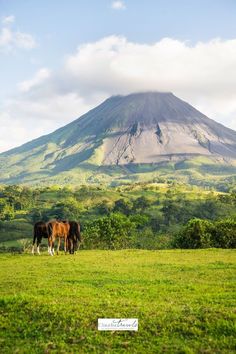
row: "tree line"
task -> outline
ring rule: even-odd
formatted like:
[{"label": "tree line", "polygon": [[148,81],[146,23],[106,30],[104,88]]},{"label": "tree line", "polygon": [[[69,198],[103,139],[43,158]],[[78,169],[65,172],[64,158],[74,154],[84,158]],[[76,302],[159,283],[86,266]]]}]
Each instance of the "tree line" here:
[{"label": "tree line", "polygon": [[[0,189],[0,227],[1,237],[0,241],[9,240],[8,235],[13,235],[15,230],[20,230],[20,216],[22,224],[22,232],[31,225],[40,220],[47,221],[54,218],[61,219],[80,220],[85,241],[85,248],[115,249],[128,248],[144,248],[148,249],[171,248],[200,248],[211,247],[234,248],[236,240],[236,192],[224,193],[217,194],[213,192],[208,194],[206,198],[187,198],[187,193],[179,192],[174,186],[170,186],[165,193],[152,193],[144,188],[139,190],[141,195],[118,192],[119,197],[110,198],[107,190],[101,187],[92,188],[85,186],[76,189],[51,187],[34,189],[17,186],[5,186]],[[99,198],[104,195],[109,196],[105,198]]]}]

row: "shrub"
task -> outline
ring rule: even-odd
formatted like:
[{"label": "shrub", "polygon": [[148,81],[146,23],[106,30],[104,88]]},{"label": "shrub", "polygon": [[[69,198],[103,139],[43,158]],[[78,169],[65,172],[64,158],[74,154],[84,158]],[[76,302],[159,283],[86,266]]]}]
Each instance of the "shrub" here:
[{"label": "shrub", "polygon": [[226,220],[215,222],[214,228],[212,232],[212,243],[214,247],[227,248],[236,248],[236,221],[229,219]]},{"label": "shrub", "polygon": [[191,219],[187,224],[177,235],[175,239],[175,246],[182,248],[193,248],[191,249],[200,248],[204,248],[211,247],[211,233],[213,226],[213,225],[210,221],[199,219]]},{"label": "shrub", "polygon": [[118,212],[126,215],[130,215],[131,214],[133,205],[132,205],[130,201],[125,201],[124,199],[120,199],[116,201],[113,209],[114,212]]},{"label": "shrub", "polygon": [[155,250],[156,249],[165,249],[170,248],[170,239],[169,235],[163,234],[157,234],[153,232],[151,227],[146,227],[141,231],[137,232],[134,243],[134,248],[143,249]]},{"label": "shrub", "polygon": [[121,214],[114,214],[95,220],[86,224],[83,234],[85,241],[85,247],[88,248],[113,249],[117,249],[128,248],[132,246],[135,228],[135,224],[132,222],[125,216]]},{"label": "shrub", "polygon": [[176,236],[174,240],[174,247],[187,248],[203,248],[207,247],[228,248],[236,248],[236,221],[229,219],[213,222],[205,220],[199,219],[191,219],[187,224]]},{"label": "shrub", "polygon": [[14,212],[14,208],[4,200],[0,200],[0,219],[3,220],[11,220],[13,219],[15,214]]},{"label": "shrub", "polygon": [[133,208],[136,212],[136,210],[140,210],[143,211],[149,207],[150,207],[151,203],[145,196],[142,196],[138,198],[133,201]]}]

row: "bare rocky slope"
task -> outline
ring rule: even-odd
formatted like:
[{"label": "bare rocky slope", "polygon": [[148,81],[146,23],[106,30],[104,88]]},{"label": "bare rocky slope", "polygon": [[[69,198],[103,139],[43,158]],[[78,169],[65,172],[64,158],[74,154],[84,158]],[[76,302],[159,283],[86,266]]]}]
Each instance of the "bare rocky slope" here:
[{"label": "bare rocky slope", "polygon": [[102,166],[107,169],[111,166],[129,166],[133,164],[158,164],[171,161],[178,162],[198,157],[208,158],[217,163],[232,164],[236,159],[236,132],[210,119],[190,105],[170,93],[149,92],[132,94],[125,96],[114,96],[76,120],[48,135],[44,136],[4,153],[0,154],[0,182],[5,183],[40,180],[61,174],[65,177],[67,173],[72,171],[76,175],[76,169],[85,166],[90,166],[94,171],[94,166]]}]

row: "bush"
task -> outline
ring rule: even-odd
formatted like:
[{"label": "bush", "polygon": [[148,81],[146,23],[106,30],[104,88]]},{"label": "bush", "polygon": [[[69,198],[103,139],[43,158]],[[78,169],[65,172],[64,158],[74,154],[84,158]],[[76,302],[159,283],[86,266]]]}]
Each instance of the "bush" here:
[{"label": "bush", "polygon": [[140,196],[142,197],[139,197],[133,201],[133,208],[135,211],[139,210],[143,211],[149,207],[150,207],[151,203],[145,196]]},{"label": "bush", "polygon": [[213,222],[205,220],[199,219],[191,219],[187,224],[176,236],[174,240],[174,247],[185,248],[205,248],[209,247],[226,248],[236,248],[236,221],[229,219]]},{"label": "bush", "polygon": [[124,199],[120,199],[116,201],[115,200],[115,204],[113,210],[115,212],[121,213],[125,215],[130,215],[132,212],[132,208],[133,206],[131,202],[129,201],[125,201]]},{"label": "bush", "polygon": [[131,216],[130,215],[129,219],[132,223],[133,222],[138,230],[142,230],[146,225],[147,227],[147,225],[149,221],[149,217],[147,215],[135,214]]},{"label": "bush", "polygon": [[49,215],[51,217],[49,218],[64,219],[78,219],[80,214],[80,206],[78,202],[73,197],[69,197],[62,202],[59,202],[54,205],[53,206],[51,211]]},{"label": "bush", "polygon": [[212,233],[212,243],[214,247],[227,248],[236,248],[236,221],[234,221],[230,219],[227,220],[219,221],[215,223],[213,232]]},{"label": "bush", "polygon": [[3,220],[11,220],[13,219],[15,214],[14,212],[14,208],[4,200],[0,200],[0,219]]},{"label": "bush", "polygon": [[191,219],[187,224],[177,235],[175,239],[175,246],[179,247],[180,248],[189,248],[193,249],[200,248],[204,248],[211,247],[211,233],[213,226],[211,222],[206,220],[198,219]]},{"label": "bush", "polygon": [[151,227],[147,227],[141,231],[138,232],[135,238],[134,244],[134,248],[143,249],[155,250],[156,249],[166,249],[170,248],[170,239],[169,235],[159,234],[157,234],[153,232]]},{"label": "bush", "polygon": [[86,223],[83,234],[85,241],[85,248],[115,249],[119,249],[132,247],[134,234],[135,230],[135,224],[132,222],[125,216],[121,214],[113,214],[96,220],[92,222]]}]

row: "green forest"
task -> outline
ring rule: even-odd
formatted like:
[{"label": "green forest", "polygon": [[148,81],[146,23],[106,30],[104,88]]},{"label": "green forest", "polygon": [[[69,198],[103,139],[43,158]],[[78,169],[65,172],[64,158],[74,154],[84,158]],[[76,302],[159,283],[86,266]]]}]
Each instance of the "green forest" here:
[{"label": "green forest", "polygon": [[[29,250],[32,241],[33,227],[34,223],[41,220],[61,219],[78,220],[81,224],[83,238],[82,249],[123,249],[127,248],[146,249],[195,248],[236,248],[236,187],[228,185],[224,192],[215,190],[207,186],[194,186],[169,180],[158,182],[141,182],[113,187],[84,185],[76,187],[68,186],[63,187],[56,185],[48,187],[32,188],[15,185],[0,186],[0,252],[23,252]],[[45,241],[43,247],[47,247]]]}]

